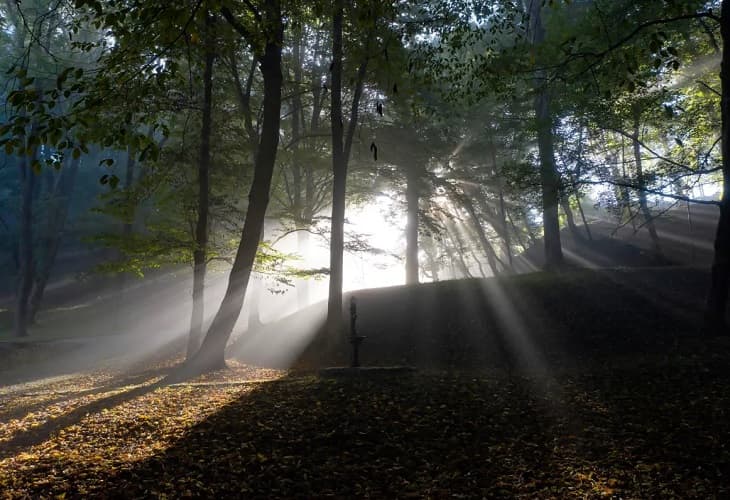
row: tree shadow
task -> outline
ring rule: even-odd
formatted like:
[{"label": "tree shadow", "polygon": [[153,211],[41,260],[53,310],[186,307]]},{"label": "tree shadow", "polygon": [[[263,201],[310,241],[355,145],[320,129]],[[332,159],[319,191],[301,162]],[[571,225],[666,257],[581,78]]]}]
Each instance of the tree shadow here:
[{"label": "tree shadow", "polygon": [[69,412],[58,417],[52,418],[40,425],[17,433],[9,440],[0,444],[0,460],[10,457],[25,449],[39,444],[45,441],[61,430],[78,423],[89,414],[99,412],[106,409],[110,409],[144,395],[164,386],[161,381],[141,386],[91,402],[76,408]]},{"label": "tree shadow", "polygon": [[[45,399],[37,403],[23,405],[3,413],[0,409],[0,415],[3,420],[9,420],[21,417],[39,410],[45,407],[83,397],[106,393],[122,387],[142,384],[147,381],[156,377],[167,375],[173,369],[168,367],[163,368],[151,369],[133,375],[125,374],[114,377],[100,386],[89,389],[77,391],[72,390],[64,391],[57,397],[49,399]],[[36,391],[25,391],[24,394],[44,391],[40,388]]]},{"label": "tree shadow", "polygon": [[[707,372],[695,370],[691,376],[670,368],[618,373],[609,371],[563,380],[566,399],[555,400],[520,378],[479,378],[475,376],[441,374],[394,378],[323,379],[291,377],[261,384],[187,430],[183,436],[160,453],[136,463],[113,463],[90,474],[68,457],[51,460],[55,475],[52,482],[38,480],[38,470],[24,468],[16,477],[30,495],[51,493],[102,497],[120,491],[128,497],[167,496],[272,498],[349,497],[483,497],[487,498],[605,496],[624,494],[629,497],[688,496],[725,497],[729,491],[730,454],[723,444],[730,441],[730,428],[723,417],[730,411],[728,371],[720,361]],[[122,401],[105,400],[106,407]]]},{"label": "tree shadow", "polygon": [[[537,414],[541,412],[533,394],[525,393],[524,398],[506,404],[501,398],[490,399],[497,382],[427,376],[418,384],[402,378],[320,380],[308,378],[291,378],[267,383],[225,407],[191,429],[172,446],[160,454],[98,481],[106,489],[133,495],[203,496],[210,497],[278,497],[295,498],[368,496],[386,498],[408,495],[438,497],[458,493],[472,496],[476,490],[494,496],[506,495],[503,484],[545,462],[551,430]],[[513,457],[510,462],[498,459],[500,454]],[[515,392],[530,390],[514,385]]]},{"label": "tree shadow", "polygon": [[727,367],[728,351],[713,361],[700,361],[689,355],[684,361],[661,364],[653,362],[574,377],[569,401],[573,420],[580,423],[570,435],[565,435],[560,443],[559,452],[551,459],[557,469],[570,458],[574,482],[592,481],[596,495],[622,497],[727,498],[730,492],[730,452],[726,445],[730,440],[730,427],[726,421],[730,410],[730,371]]}]

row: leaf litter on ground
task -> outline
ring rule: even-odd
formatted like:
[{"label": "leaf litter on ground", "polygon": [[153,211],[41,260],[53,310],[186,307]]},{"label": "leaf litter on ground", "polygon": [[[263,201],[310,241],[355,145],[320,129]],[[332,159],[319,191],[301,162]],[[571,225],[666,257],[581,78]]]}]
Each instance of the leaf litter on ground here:
[{"label": "leaf litter on ground", "polygon": [[[654,362],[561,375],[550,381],[483,373],[417,373],[411,376],[322,379],[236,365],[232,369],[185,383],[148,390],[157,375],[122,386],[113,386],[110,378],[88,379],[79,386],[79,398],[69,397],[70,381],[35,388],[17,402],[12,391],[0,394],[3,410],[17,416],[0,424],[0,491],[5,498],[110,497],[123,493],[124,498],[231,497],[269,498],[352,497],[389,498],[722,498],[730,496],[730,378],[725,357],[710,350],[661,363]],[[55,422],[62,421],[47,437],[41,431]],[[106,384],[107,392],[83,393]],[[19,418],[23,404],[34,410]],[[46,391],[67,399],[46,399]]]}]

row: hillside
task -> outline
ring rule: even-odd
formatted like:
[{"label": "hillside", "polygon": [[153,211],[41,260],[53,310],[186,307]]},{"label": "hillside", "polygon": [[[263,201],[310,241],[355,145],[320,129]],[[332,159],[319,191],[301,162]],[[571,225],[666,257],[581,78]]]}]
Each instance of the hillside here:
[{"label": "hillside", "polygon": [[[532,370],[555,363],[590,361],[670,353],[681,339],[695,337],[699,330],[709,274],[697,268],[672,267],[666,268],[576,270],[559,274],[537,273],[499,278],[465,280],[357,291],[347,295],[345,303],[354,295],[357,302],[357,332],[367,337],[362,346],[363,364],[408,364],[428,368],[527,367]],[[232,354],[243,361],[263,365],[312,367],[347,363],[350,350],[346,335],[329,339],[323,332],[324,305],[320,304],[242,336],[231,349]]]},{"label": "hillside", "polygon": [[[654,221],[663,255],[659,259],[653,254],[651,238],[642,220],[637,218],[631,223],[618,225],[612,219],[592,217],[589,222],[590,240],[583,224],[578,226],[580,237],[576,238],[567,227],[561,231],[561,242],[566,263],[580,268],[639,267],[679,265],[710,269],[714,252],[713,246],[719,211],[715,205],[691,204],[689,208],[683,205],[670,209],[654,209]],[[542,240],[538,241],[515,259],[515,267],[518,272],[531,272],[542,267],[544,260]]]}]

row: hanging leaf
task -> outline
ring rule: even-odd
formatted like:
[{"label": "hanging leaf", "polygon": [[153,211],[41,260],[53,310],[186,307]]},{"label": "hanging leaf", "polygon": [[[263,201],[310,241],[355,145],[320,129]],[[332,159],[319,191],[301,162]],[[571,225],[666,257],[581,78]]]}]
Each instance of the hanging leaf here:
[{"label": "hanging leaf", "polygon": [[119,178],[115,175],[111,175],[109,178],[109,184],[111,188],[112,189],[116,189],[117,186],[119,182]]},{"label": "hanging leaf", "polygon": [[376,142],[372,142],[370,146],[370,150],[373,154],[373,157],[374,161],[377,161],[377,153],[378,149],[375,143]]}]

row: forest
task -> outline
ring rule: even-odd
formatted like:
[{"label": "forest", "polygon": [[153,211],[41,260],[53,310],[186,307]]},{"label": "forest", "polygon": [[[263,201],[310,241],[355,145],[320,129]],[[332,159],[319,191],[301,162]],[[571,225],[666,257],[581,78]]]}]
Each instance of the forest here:
[{"label": "forest", "polygon": [[730,52],[730,0],[312,0],[4,0],[0,10],[0,288],[0,498],[174,497],[315,498],[323,497],[440,498],[722,498],[730,494],[730,348],[727,305],[730,286]]}]

